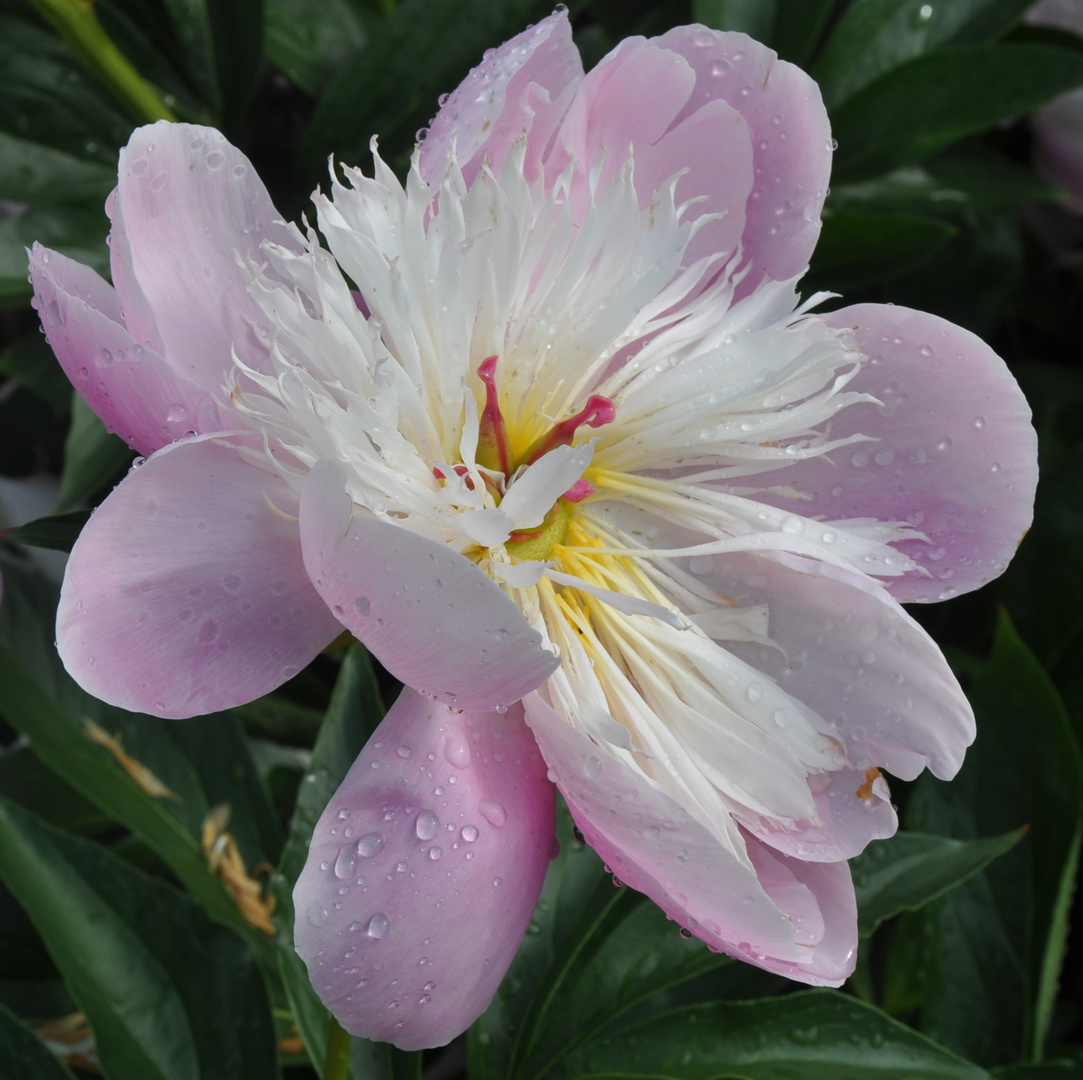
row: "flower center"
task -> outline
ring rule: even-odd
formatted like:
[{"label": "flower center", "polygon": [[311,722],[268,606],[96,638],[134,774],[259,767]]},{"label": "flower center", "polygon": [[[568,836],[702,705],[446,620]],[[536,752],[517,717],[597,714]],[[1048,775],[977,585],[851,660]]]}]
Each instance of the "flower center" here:
[{"label": "flower center", "polygon": [[571,444],[579,428],[584,425],[598,429],[612,422],[616,416],[615,406],[611,399],[600,395],[591,395],[583,409],[567,419],[553,425],[549,431],[538,438],[519,456],[512,453],[507,427],[500,405],[495,376],[498,357],[494,355],[484,360],[478,369],[478,375],[485,387],[486,403],[479,421],[479,435],[476,461],[483,467],[510,476],[521,466],[530,465],[557,447]]},{"label": "flower center", "polygon": [[[519,454],[513,452],[507,424],[501,409],[496,382],[497,358],[494,354],[483,361],[477,371],[485,388],[486,402],[479,420],[479,435],[475,461],[484,469],[503,474],[505,479],[512,477],[519,468],[531,465],[556,448],[571,445],[580,427],[599,428],[613,422],[617,413],[612,399],[599,395],[590,395],[583,409],[566,419],[556,423]],[[563,543],[567,535],[573,506],[594,493],[595,489],[587,480],[579,479],[556,501],[536,528],[512,532],[506,543],[508,553],[519,560],[544,560],[550,556],[555,546]],[[503,489],[494,492],[498,502]]]},{"label": "flower center", "polygon": [[509,555],[522,560],[545,560],[550,556],[555,546],[564,542],[566,538],[571,518],[570,501],[562,497],[550,509],[537,529],[512,532],[505,545]]}]

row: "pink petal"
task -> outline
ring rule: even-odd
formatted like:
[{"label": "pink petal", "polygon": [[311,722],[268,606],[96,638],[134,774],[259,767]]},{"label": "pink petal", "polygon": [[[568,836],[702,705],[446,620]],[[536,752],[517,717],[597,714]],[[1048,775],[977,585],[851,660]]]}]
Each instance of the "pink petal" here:
[{"label": "pink petal", "polygon": [[806,965],[766,956],[752,960],[758,966],[793,979],[817,985],[839,986],[854,971],[858,943],[856,898],[847,862],[806,862],[780,854],[749,836],[747,840],[747,849],[762,886],[770,897],[793,920],[796,941],[813,947],[812,964]]},{"label": "pink petal", "polygon": [[[892,837],[898,829],[898,819],[890,800],[869,792],[869,780],[864,772],[853,769],[843,769],[831,773],[809,777],[818,816],[818,821],[798,822],[793,830],[781,830],[760,822],[742,821],[748,832],[779,852],[801,860],[817,862],[840,862],[860,854],[870,841]],[[886,788],[886,781],[881,780],[880,785]]]},{"label": "pink petal", "polygon": [[[583,835],[621,881],[646,894],[672,918],[715,949],[770,970],[784,970],[792,978],[818,985],[839,985],[852,968],[852,950],[856,940],[856,916],[851,889],[848,901],[840,879],[848,870],[826,871],[774,853],[748,838],[748,858],[728,848],[678,804],[579,732],[535,694],[525,700],[527,721]],[[828,904],[838,905],[836,911],[825,910]]]},{"label": "pink petal", "polygon": [[67,669],[88,692],[117,706],[172,717],[185,717],[224,709],[257,698],[293,676],[343,630],[310,584],[302,563],[296,523],[297,498],[281,478],[246,462],[234,447],[218,440],[202,439],[178,443],[149,458],[114,490],[84,528],[69,558],[58,613],[58,648]]},{"label": "pink petal", "polygon": [[253,367],[264,368],[266,349],[254,330],[267,322],[247,291],[244,264],[265,262],[259,246],[266,240],[297,248],[249,160],[212,128],[161,122],[136,130],[120,156],[118,188],[107,205],[113,224],[111,250],[112,276],[122,303],[126,325],[137,342],[161,354],[173,369],[206,390],[220,391],[232,366],[231,348]]},{"label": "pink petal", "polygon": [[1037,474],[1036,439],[1026,399],[1001,359],[978,337],[936,316],[895,306],[859,305],[821,316],[831,327],[853,328],[856,345],[872,357],[847,389],[873,394],[882,404],[851,405],[830,422],[832,439],[863,432],[877,441],[848,447],[822,459],[800,462],[772,474],[774,484],[793,486],[806,500],[799,503],[757,496],[796,509],[805,516],[839,520],[857,517],[909,522],[929,538],[929,543],[912,539],[895,545],[924,569],[892,580],[886,585],[900,601],[935,601],[974,589],[1002,573],[1031,522]]},{"label": "pink petal", "polygon": [[192,431],[211,431],[221,428],[217,408],[209,395],[169,369],[160,356],[132,340],[120,319],[120,307],[112,287],[89,268],[36,244],[30,256],[30,275],[47,339],[69,379],[103,422],[142,454],[149,454]]},{"label": "pink petal", "polygon": [[745,209],[744,252],[754,269],[738,289],[738,298],[751,292],[764,275],[779,282],[804,271],[819,236],[820,216],[829,180],[832,153],[829,121],[816,83],[798,67],[778,59],[774,52],[743,34],[717,32],[701,26],[682,26],[652,40],[655,45],[681,54],[696,72],[696,85],[676,121],[680,123],[712,100],[725,100],[746,119],[754,153],[754,184]]},{"label": "pink petal", "polygon": [[[883,588],[843,570],[796,559],[765,559],[749,555],[734,555],[715,560],[717,569],[707,580],[723,595],[752,605],[767,604],[770,611],[769,634],[779,649],[743,642],[725,642],[726,647],[779,683],[782,688],[817,712],[837,734],[850,764],[859,772],[879,765],[902,779],[913,779],[926,766],[944,780],[954,775],[976,733],[971,708],[937,645]],[[868,840],[876,833],[875,815],[870,815]]]},{"label": "pink petal", "polygon": [[585,199],[588,173],[601,155],[605,155],[602,184],[621,173],[630,147],[634,150],[635,185],[642,209],[648,207],[656,192],[676,174],[685,171],[676,188],[678,204],[696,198],[692,216],[717,213],[725,216],[703,227],[690,245],[685,260],[687,265],[708,254],[726,254],[735,250],[745,225],[745,208],[753,183],[753,153],[748,128],[741,115],[722,100],[708,100],[689,114],[687,104],[697,85],[695,74],[682,55],[634,38],[626,40],[585,77],[556,138],[561,148],[550,155],[546,169],[547,178],[553,183],[571,157],[577,162],[581,197]]},{"label": "pink petal", "polygon": [[530,137],[526,176],[534,177],[538,160],[582,75],[582,63],[572,40],[567,13],[560,10],[487,54],[440,108],[421,146],[420,165],[423,177],[431,183],[441,182],[453,142],[467,184],[472,183],[486,158],[497,176],[510,147],[525,132]]},{"label": "pink petal", "polygon": [[315,990],[347,1031],[409,1050],[442,1045],[463,1031],[487,1007],[516,951],[536,905],[554,842],[554,800],[545,765],[517,705],[500,713],[457,713],[406,688],[383,721],[329,803],[315,829],[307,862],[295,888],[295,948],[305,961]]},{"label": "pink petal", "polygon": [[355,513],[343,466],[319,460],[310,472],[301,498],[300,523],[304,563],[316,587],[338,619],[402,682],[440,701],[464,709],[485,710],[513,703],[542,683],[559,665],[559,660],[541,646],[541,636],[527,624],[515,603],[485,574],[462,555],[402,527]]}]

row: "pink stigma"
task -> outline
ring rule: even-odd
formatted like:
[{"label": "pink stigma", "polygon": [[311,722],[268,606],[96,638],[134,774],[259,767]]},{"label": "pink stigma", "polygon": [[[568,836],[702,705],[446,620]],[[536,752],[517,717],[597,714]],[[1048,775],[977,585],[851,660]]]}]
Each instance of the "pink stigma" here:
[{"label": "pink stigma", "polygon": [[495,379],[495,373],[498,357],[494,355],[485,359],[480,365],[477,372],[486,389],[486,404],[479,422],[479,435],[477,455],[478,465],[508,474],[510,462],[506,426],[501,412]]},{"label": "pink stigma", "polygon": [[549,434],[529,449],[525,459],[525,464],[531,464],[550,451],[560,446],[570,445],[579,427],[585,424],[593,428],[599,428],[612,422],[616,416],[616,407],[610,399],[600,395],[592,395],[583,409],[573,416],[554,425]]}]

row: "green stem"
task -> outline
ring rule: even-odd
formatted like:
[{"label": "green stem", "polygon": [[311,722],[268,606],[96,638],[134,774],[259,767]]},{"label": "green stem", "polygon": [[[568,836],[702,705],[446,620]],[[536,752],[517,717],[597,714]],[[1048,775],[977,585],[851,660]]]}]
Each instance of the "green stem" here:
[{"label": "green stem", "polygon": [[347,1080],[352,1037],[344,1030],[335,1018],[331,1017],[327,1041],[325,1063],[323,1073],[323,1080]]},{"label": "green stem", "polygon": [[177,119],[153,87],[145,81],[104,31],[94,12],[92,0],[29,0],[32,5],[76,51],[82,59],[122,103],[132,116],[141,122]]}]

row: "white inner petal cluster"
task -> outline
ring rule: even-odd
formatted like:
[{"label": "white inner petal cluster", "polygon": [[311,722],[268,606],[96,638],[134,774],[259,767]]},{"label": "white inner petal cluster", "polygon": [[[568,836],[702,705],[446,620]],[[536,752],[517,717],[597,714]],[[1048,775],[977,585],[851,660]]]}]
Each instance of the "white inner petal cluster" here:
[{"label": "white inner petal cluster", "polygon": [[[497,177],[485,169],[469,188],[455,168],[436,190],[413,168],[404,189],[376,153],[373,179],[349,168],[315,204],[330,254],[310,229],[297,252],[266,246],[270,275],[254,267],[251,288],[267,317],[273,374],[239,368],[231,400],[265,434],[275,470],[289,469],[298,488],[312,463],[326,458],[346,465],[357,511],[383,517],[464,554],[501,584],[564,662],[541,692],[572,723],[661,786],[739,855],[744,848],[734,819],[784,829],[816,818],[815,778],[847,765],[846,748],[828,724],[718,643],[768,640],[770,611],[712,591],[701,579],[713,556],[736,552],[789,553],[885,578],[914,568],[891,544],[917,535],[903,523],[819,521],[772,507],[726,488],[735,479],[757,477],[769,488],[771,469],[843,446],[829,437],[833,414],[867,398],[846,388],[865,358],[799,304],[794,282],[767,283],[733,302],[738,257],[683,266],[688,241],[707,218],[675,202],[676,176],[641,210],[631,156],[612,183],[577,181],[571,168],[552,188],[524,179],[520,144]],[[530,453],[554,427],[582,409],[591,394],[609,399],[616,418],[532,459]],[[491,357],[512,467],[494,470],[483,427],[487,398],[479,368]],[[342,272],[359,288],[368,317],[359,308]]]}]

